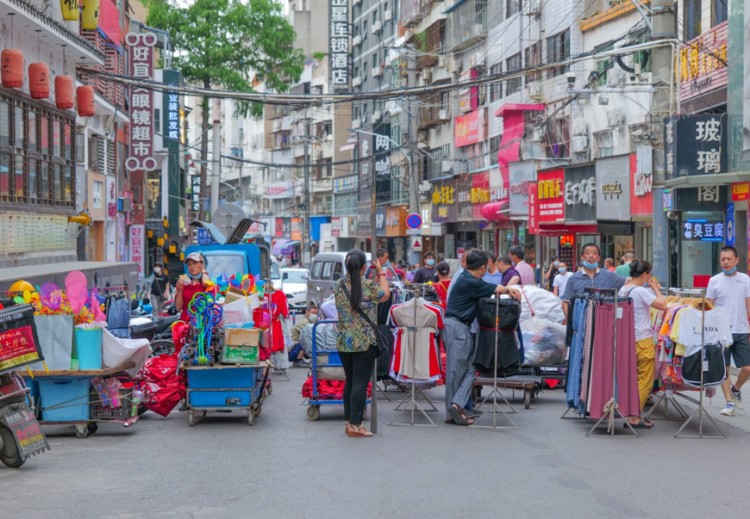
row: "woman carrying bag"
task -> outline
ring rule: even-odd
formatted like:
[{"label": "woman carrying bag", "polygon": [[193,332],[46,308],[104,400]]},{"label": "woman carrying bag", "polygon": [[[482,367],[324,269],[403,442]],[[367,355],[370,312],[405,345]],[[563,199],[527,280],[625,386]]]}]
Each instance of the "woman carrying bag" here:
[{"label": "woman carrying bag", "polygon": [[362,425],[367,393],[367,387],[372,375],[375,360],[377,355],[376,334],[370,323],[377,322],[376,303],[387,301],[391,295],[387,279],[377,258],[373,260],[372,265],[376,273],[374,281],[365,279],[366,257],[363,251],[355,249],[348,253],[345,260],[346,277],[338,283],[335,295],[339,332],[337,344],[345,374],[345,385],[343,399],[346,424],[345,429],[346,434],[351,437],[369,437],[374,435]]}]

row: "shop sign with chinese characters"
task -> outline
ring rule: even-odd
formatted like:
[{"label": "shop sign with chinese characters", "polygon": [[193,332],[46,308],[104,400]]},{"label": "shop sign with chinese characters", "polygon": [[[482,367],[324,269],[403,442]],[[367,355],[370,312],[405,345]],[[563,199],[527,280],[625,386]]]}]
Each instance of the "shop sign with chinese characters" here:
[{"label": "shop sign with chinese characters", "polygon": [[565,217],[566,221],[577,222],[590,222],[596,220],[596,172],[594,164],[589,166],[573,167],[565,168],[565,188],[564,192],[565,206]]},{"label": "shop sign with chinese characters", "polygon": [[144,277],[145,238],[145,225],[130,225],[130,261],[137,264],[139,277],[140,278]]},{"label": "shop sign with chinese characters", "polygon": [[[564,170],[561,168],[545,171],[539,171],[537,175],[536,192],[536,203],[539,207],[535,209],[539,223],[560,221],[565,218],[564,176]],[[529,198],[530,202],[533,198]]]},{"label": "shop sign with chinese characters", "polygon": [[741,183],[736,183],[732,184],[732,201],[735,202],[749,200],[750,198],[750,182],[743,182]]},{"label": "shop sign with chinese characters", "polygon": [[350,0],[329,0],[329,56],[330,82],[332,90],[340,90],[349,88],[349,69],[350,43],[349,6]]},{"label": "shop sign with chinese characters", "polygon": [[678,78],[680,98],[683,102],[695,97],[704,95],[716,89],[727,85],[728,76],[727,65],[727,36],[728,20],[702,33],[687,43],[678,47]]},{"label": "shop sign with chinese characters", "polygon": [[726,114],[702,114],[686,116],[673,116],[665,119],[664,130],[665,154],[665,171],[667,180],[688,176],[725,173],[728,169],[727,155]]},{"label": "shop sign with chinese characters", "polygon": [[686,219],[683,223],[682,239],[689,241],[723,242],[725,237],[725,229],[723,219],[710,219],[703,218],[699,219]]},{"label": "shop sign with chinese characters", "polygon": [[[130,154],[125,161],[125,166],[128,171],[152,171],[157,169],[157,162],[153,155],[153,94],[150,89],[138,87],[132,87],[130,97]],[[133,79],[149,81],[153,80],[153,49],[157,41],[156,36],[152,33],[131,33],[126,34],[125,41],[130,51],[130,74]]]},{"label": "shop sign with chinese characters", "polygon": [[453,182],[446,182],[440,185],[436,184],[433,188],[432,197],[432,208],[433,206],[432,219],[433,222],[455,222],[457,217],[457,210],[455,200],[456,189]]}]

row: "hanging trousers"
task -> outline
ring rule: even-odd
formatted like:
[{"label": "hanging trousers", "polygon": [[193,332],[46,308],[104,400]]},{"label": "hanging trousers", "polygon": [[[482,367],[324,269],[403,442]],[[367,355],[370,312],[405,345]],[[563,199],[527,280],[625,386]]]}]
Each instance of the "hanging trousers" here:
[{"label": "hanging trousers", "polygon": [[638,386],[640,409],[643,410],[647,400],[653,389],[655,372],[655,358],[656,358],[654,342],[652,338],[647,338],[636,341],[636,359],[638,379]]},{"label": "hanging trousers", "polygon": [[355,427],[361,425],[366,403],[368,385],[371,379],[377,352],[377,346],[372,345],[365,352],[339,352],[345,374],[345,383],[343,399],[345,420]]},{"label": "hanging trousers", "polygon": [[445,397],[446,413],[446,418],[450,418],[449,408],[454,403],[464,409],[471,396],[475,377],[474,359],[475,351],[469,328],[465,323],[449,317],[445,319],[445,327],[443,334],[447,360],[446,365]]}]

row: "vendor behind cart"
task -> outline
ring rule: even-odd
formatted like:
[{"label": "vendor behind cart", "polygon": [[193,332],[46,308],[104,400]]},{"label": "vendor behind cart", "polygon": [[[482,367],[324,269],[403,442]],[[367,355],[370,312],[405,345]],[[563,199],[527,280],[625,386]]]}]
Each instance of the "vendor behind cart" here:
[{"label": "vendor behind cart", "polygon": [[215,293],[215,285],[211,280],[206,271],[207,263],[204,256],[198,252],[192,252],[186,257],[185,262],[187,269],[187,274],[180,276],[175,284],[176,289],[175,300],[175,306],[177,310],[181,312],[180,316],[180,320],[186,323],[190,322],[187,310],[188,306],[193,297],[199,293],[210,292]]}]

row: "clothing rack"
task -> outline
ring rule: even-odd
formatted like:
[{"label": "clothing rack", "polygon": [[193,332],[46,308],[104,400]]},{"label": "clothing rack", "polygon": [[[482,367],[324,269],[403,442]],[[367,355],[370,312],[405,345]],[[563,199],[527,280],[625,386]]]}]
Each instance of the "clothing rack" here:
[{"label": "clothing rack", "polygon": [[[697,438],[726,439],[725,435],[719,428],[717,424],[704,407],[704,397],[705,393],[704,378],[704,370],[701,368],[701,374],[699,390],[699,399],[692,398],[680,393],[674,394],[698,405],[674,435],[675,438]],[[705,333],[706,291],[703,289],[670,289],[671,294],[681,296],[701,296],[701,359],[705,354]],[[698,434],[686,435],[680,434],[696,416],[698,420]],[[719,434],[712,435],[704,434],[703,427],[703,421],[704,415]]]},{"label": "clothing rack", "polygon": [[[617,322],[621,317],[621,311],[618,311],[618,289],[603,289],[587,288],[585,291],[595,296],[599,301],[603,301],[604,294],[613,294],[614,298],[613,327],[613,347],[612,372],[612,395],[609,401],[605,403],[603,416],[589,429],[586,435],[588,437],[600,424],[606,420],[607,426],[607,431],[611,436],[615,436],[615,419],[619,417],[623,420],[626,425],[626,429],[633,433],[635,437],[639,436],[627,419],[627,417],[623,416],[619,409],[617,397]],[[619,300],[628,300],[631,298],[620,298]]]},{"label": "clothing rack", "polygon": [[[478,425],[484,415],[480,415],[473,424],[468,427],[473,428],[483,428],[497,430],[518,429],[518,426],[509,415],[517,413],[513,407],[501,391],[498,385],[498,368],[499,346],[500,321],[499,317],[500,297],[495,295],[496,302],[495,311],[494,349],[493,384],[493,390],[479,402],[476,407],[479,408],[492,397],[492,425]],[[497,420],[498,413],[503,415],[511,425],[498,425]],[[498,395],[510,410],[506,412],[500,406],[498,402]]]},{"label": "clothing rack", "polygon": [[[399,416],[397,415],[389,425],[396,426],[423,426],[436,427],[437,425],[427,413],[437,411],[436,407],[424,393],[418,385],[418,381],[414,379],[410,379],[408,383],[411,387],[406,397],[396,406],[395,411],[407,412],[411,415],[409,422],[398,422]],[[417,303],[420,297],[423,300],[428,288],[434,290],[431,285],[423,284],[412,284],[412,289],[402,290],[406,293],[411,292],[414,310],[413,315],[413,322],[416,323],[417,315],[416,317]],[[412,337],[411,344],[411,358],[412,366],[416,365],[416,334],[417,330],[424,327],[416,326],[405,327]],[[418,416],[417,411],[426,419],[428,423],[417,423],[415,419]],[[421,402],[426,402],[430,408],[426,410],[421,404]]]}]

